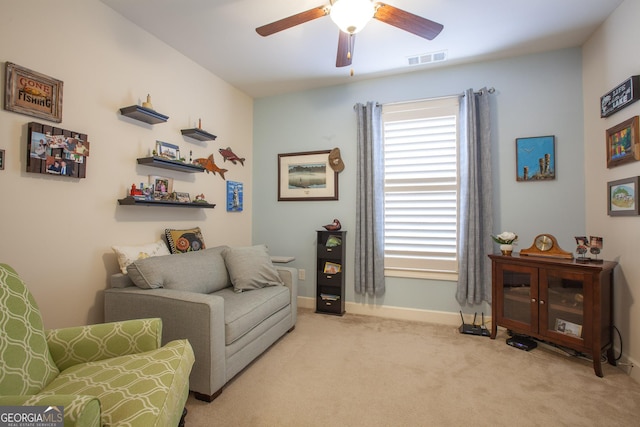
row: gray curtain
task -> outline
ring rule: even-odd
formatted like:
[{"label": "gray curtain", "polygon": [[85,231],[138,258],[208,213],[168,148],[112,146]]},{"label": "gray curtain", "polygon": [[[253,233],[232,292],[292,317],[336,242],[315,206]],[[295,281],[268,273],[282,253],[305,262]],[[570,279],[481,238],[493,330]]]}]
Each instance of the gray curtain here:
[{"label": "gray curtain", "polygon": [[472,89],[465,91],[460,100],[460,208],[458,252],[458,284],[456,296],[459,303],[479,304],[483,301],[491,302],[491,264],[487,254],[492,253],[493,245],[490,236],[493,232],[493,212],[492,203],[493,199],[490,114],[488,91],[484,88],[477,93]]},{"label": "gray curtain", "polygon": [[373,102],[369,102],[365,105],[359,103],[354,106],[357,116],[357,182],[355,264],[355,292],[359,294],[380,295],[385,293],[384,260],[384,151],[382,132],[381,106]]}]

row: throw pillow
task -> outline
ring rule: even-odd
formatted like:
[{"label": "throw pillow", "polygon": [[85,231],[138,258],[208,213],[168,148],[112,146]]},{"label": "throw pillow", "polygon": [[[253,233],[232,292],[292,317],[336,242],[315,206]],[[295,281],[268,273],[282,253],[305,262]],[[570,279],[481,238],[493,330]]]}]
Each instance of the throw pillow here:
[{"label": "throw pillow", "polygon": [[144,289],[162,288],[207,294],[231,286],[223,258],[221,254],[227,246],[221,246],[208,249],[145,259],[136,261],[128,266],[128,276],[135,285]]},{"label": "throw pillow", "polygon": [[165,229],[165,235],[172,254],[196,251],[206,248],[202,234],[199,227],[183,230],[175,229]]},{"label": "throw pillow", "polygon": [[122,273],[127,275],[127,266],[137,260],[155,256],[170,255],[169,251],[166,244],[161,240],[156,241],[158,242],[136,246],[112,246],[113,251],[116,253],[119,265]]},{"label": "throw pillow", "polygon": [[283,285],[284,284],[272,263],[266,245],[257,245],[250,247],[244,247],[228,248],[224,249],[222,253],[233,287],[236,292],[241,292],[246,290],[257,289],[267,286]]}]

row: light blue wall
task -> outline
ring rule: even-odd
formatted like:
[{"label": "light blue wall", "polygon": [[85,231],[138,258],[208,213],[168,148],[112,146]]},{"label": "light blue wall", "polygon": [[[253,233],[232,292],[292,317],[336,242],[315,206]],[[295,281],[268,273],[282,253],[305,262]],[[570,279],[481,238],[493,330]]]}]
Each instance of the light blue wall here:
[{"label": "light blue wall", "polygon": [[[254,103],[254,176],[253,243],[267,243],[272,254],[296,256],[292,266],[306,270],[307,278],[300,283],[300,296],[313,297],[315,292],[315,230],[338,217],[347,231],[346,301],[449,312],[455,312],[460,308],[455,299],[455,282],[387,278],[387,294],[375,301],[365,301],[353,292],[353,264],[354,254],[356,127],[353,105],[358,102],[374,101],[386,103],[458,94],[468,88],[494,87],[496,91],[491,97],[494,131],[492,147],[494,153],[496,232],[507,230],[516,232],[520,237],[516,250],[529,247],[535,236],[543,232],[554,234],[563,248],[570,251],[575,247],[570,236],[585,234],[583,148],[582,79],[580,50],[576,48],[509,59],[366,80],[355,79],[352,84],[258,99]],[[299,202],[277,202],[277,154],[284,153],[323,150],[339,146],[346,168],[339,176],[339,201]],[[557,180],[548,182],[522,183],[515,180],[515,137],[556,135]]]}]

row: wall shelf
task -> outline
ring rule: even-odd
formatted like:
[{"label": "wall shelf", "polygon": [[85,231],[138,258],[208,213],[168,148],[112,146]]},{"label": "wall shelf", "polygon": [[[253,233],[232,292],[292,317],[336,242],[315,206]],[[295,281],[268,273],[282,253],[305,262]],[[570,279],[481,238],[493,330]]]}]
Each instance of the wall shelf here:
[{"label": "wall shelf", "polygon": [[118,199],[118,203],[121,205],[130,206],[152,206],[173,207],[196,208],[206,208],[213,209],[215,206],[215,204],[206,203],[202,202],[193,202],[187,203],[174,201],[160,200],[150,200],[142,199],[138,200],[130,196],[128,196],[122,199]]},{"label": "wall shelf", "polygon": [[204,168],[200,166],[196,165],[173,160],[166,159],[161,157],[153,156],[152,157],[138,158],[137,160],[138,164],[141,164],[149,166],[172,170],[190,173],[204,172]]},{"label": "wall shelf", "polygon": [[209,141],[216,140],[217,136],[209,133],[199,128],[192,128],[190,129],[182,129],[181,131],[182,135],[195,139],[199,141]]},{"label": "wall shelf", "polygon": [[154,124],[163,123],[167,121],[169,117],[150,109],[140,106],[136,105],[132,105],[132,106],[120,108],[120,113],[124,116],[130,117],[130,118],[150,124]]}]

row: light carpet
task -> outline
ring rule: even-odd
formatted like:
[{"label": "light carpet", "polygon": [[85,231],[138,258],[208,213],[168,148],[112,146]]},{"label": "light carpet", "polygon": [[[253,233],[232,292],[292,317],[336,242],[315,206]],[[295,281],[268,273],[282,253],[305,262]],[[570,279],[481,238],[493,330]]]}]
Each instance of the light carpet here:
[{"label": "light carpet", "polygon": [[512,426],[631,426],[640,424],[640,385],[618,368],[604,364],[604,378],[596,377],[591,362],[541,347],[528,352],[505,345],[506,331],[500,329],[495,341],[486,337],[461,335],[455,327],[347,314],[342,317],[317,314],[307,309],[300,309],[295,331],[287,334],[231,381],[216,400],[209,404],[196,400],[191,394],[187,403],[187,426]]}]

